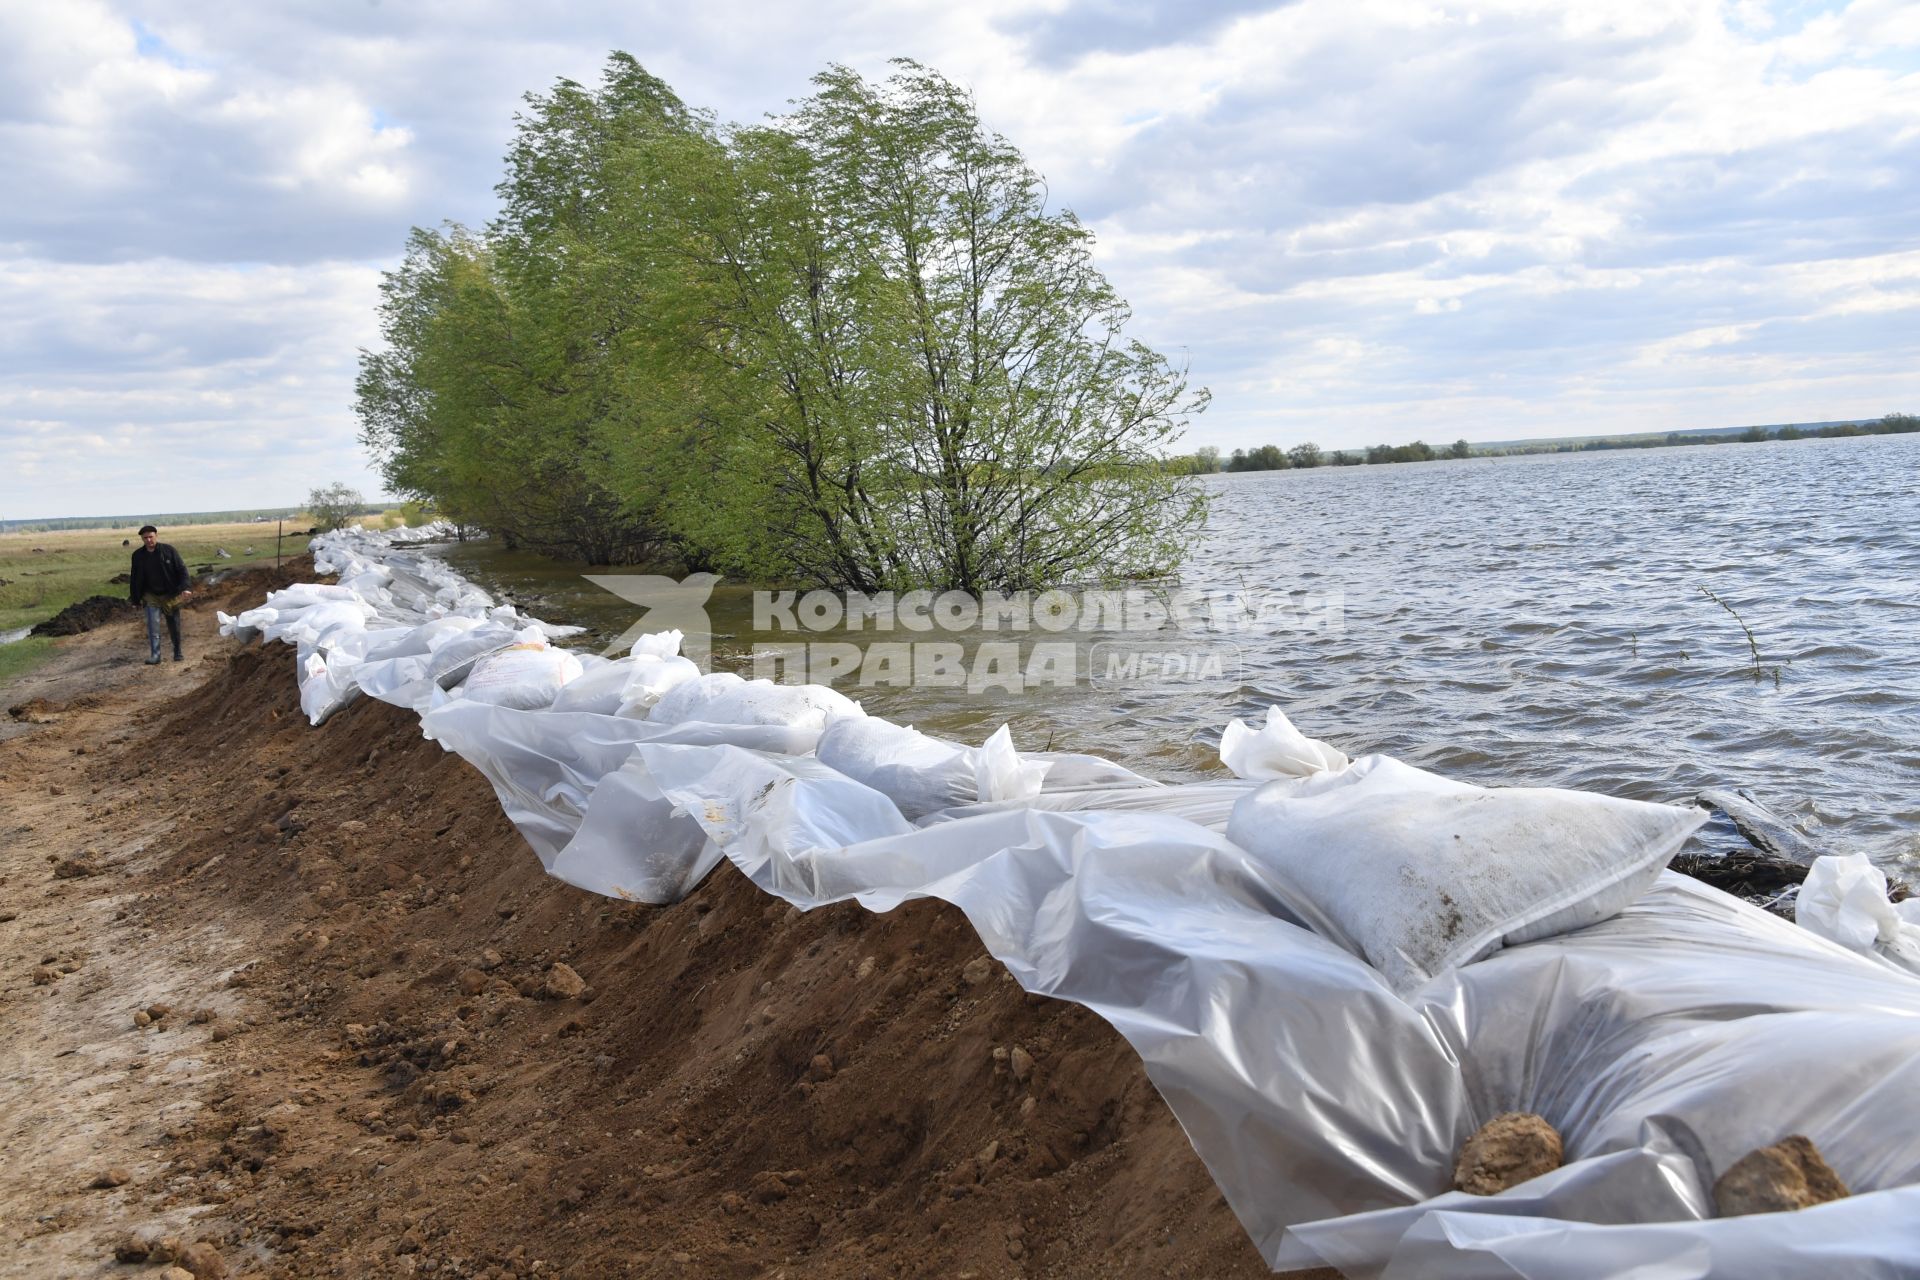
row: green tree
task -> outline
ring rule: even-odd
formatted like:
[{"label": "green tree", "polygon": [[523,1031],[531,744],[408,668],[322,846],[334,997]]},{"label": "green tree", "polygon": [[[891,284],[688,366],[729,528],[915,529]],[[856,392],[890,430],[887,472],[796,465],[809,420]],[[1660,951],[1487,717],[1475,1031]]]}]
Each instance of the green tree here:
[{"label": "green tree", "polygon": [[334,483],[311,490],[305,507],[318,527],[329,532],[345,526],[362,508],[364,500],[360,493],[343,482]]},{"label": "green tree", "polygon": [[512,544],[597,563],[643,560],[661,554],[666,540],[657,509],[659,484],[616,487],[606,441],[624,433],[647,388],[630,332],[645,301],[634,265],[612,250],[609,232],[617,203],[610,178],[626,148],[653,134],[697,132],[702,123],[627,55],[615,54],[596,93],[563,79],[549,95],[528,95],[499,189],[503,214],[481,237],[458,227],[413,233],[404,264],[383,281],[383,351],[363,352],[357,390],[364,441],[380,460],[391,487],[434,500],[454,519],[488,528]]},{"label": "green tree", "polygon": [[1169,447],[1207,398],[1161,356],[1125,336],[1128,309],[1093,265],[1091,234],[1068,212],[1048,212],[1041,183],[1011,144],[982,127],[969,97],[936,73],[904,61],[882,85],[833,67],[793,114],[767,127],[719,131],[624,54],[612,56],[597,92],[567,81],[526,101],[500,189],[502,215],[482,233],[416,231],[382,298],[383,350],[363,354],[358,392],[363,433],[395,490],[436,501],[445,515],[549,552],[602,561],[673,552],[699,567],[857,587],[1007,588],[1169,569],[1204,512],[1203,493],[1166,462]]},{"label": "green tree", "polygon": [[1131,312],[1092,263],[1092,236],[1070,212],[1048,213],[1042,183],[1009,141],[984,129],[969,96],[936,72],[903,60],[885,84],[872,85],[845,67],[829,68],[796,116],[796,137],[815,159],[824,205],[862,233],[849,239],[850,266],[886,280],[889,329],[875,346],[895,416],[878,435],[883,508],[911,531],[882,580],[973,589],[1136,574],[1170,569],[1205,510],[1201,491],[1150,464],[1207,402],[1163,357],[1123,334]]},{"label": "green tree", "polygon": [[1320,466],[1324,461],[1321,449],[1311,441],[1293,447],[1286,453],[1291,466],[1299,468],[1308,468]]},{"label": "green tree", "polygon": [[751,543],[777,547],[790,574],[862,589],[926,586],[979,591],[1167,570],[1204,512],[1203,494],[1160,460],[1205,399],[1164,358],[1124,336],[1128,310],[1091,262],[1092,236],[1069,212],[1048,213],[1040,181],[1009,142],[985,130],[968,95],[934,71],[904,60],[882,85],[837,66],[815,78],[816,92],[778,127],[736,131],[725,154],[683,146],[645,158],[650,183],[694,193],[678,206],[681,250],[660,260],[687,264],[683,296],[701,300],[675,333],[699,335],[699,391],[709,438],[736,480],[713,490],[705,539],[741,559]]}]

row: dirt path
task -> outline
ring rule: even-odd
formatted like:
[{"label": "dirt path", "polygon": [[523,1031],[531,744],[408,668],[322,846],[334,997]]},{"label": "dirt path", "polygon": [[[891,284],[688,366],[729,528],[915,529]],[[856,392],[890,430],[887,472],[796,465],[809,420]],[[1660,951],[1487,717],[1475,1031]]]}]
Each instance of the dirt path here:
[{"label": "dirt path", "polygon": [[[1023,994],[952,907],[921,901],[879,917],[850,904],[802,915],[767,897],[726,864],[684,903],[653,909],[598,899],[546,877],[475,771],[422,738],[410,713],[362,700],[314,730],[299,716],[289,649],[242,650],[209,637],[211,606],[191,619],[188,664],[143,667],[137,624],[76,637],[29,686],[0,691],[22,713],[0,729],[0,1135],[0,1274],[38,1277],[161,1274],[161,1255],[184,1255],[199,1275],[513,1277],[1013,1277],[1262,1276],[1265,1269],[1126,1043],[1086,1009]],[[114,1246],[137,1234],[175,1242],[138,1263],[115,1263]]]},{"label": "dirt path", "polygon": [[[55,662],[5,691],[18,713],[0,722],[0,1102],[0,1253],[9,1276],[77,1277],[116,1274],[114,1247],[140,1230],[189,1243],[239,1238],[213,1196],[182,1185],[171,1169],[167,1151],[179,1133],[189,1130],[238,1064],[217,1046],[254,1015],[224,980],[246,957],[251,940],[226,921],[180,920],[164,931],[132,919],[162,852],[181,823],[195,821],[193,797],[149,803],[168,762],[149,745],[157,712],[226,670],[208,608],[188,615],[188,663],[144,666],[144,639],[123,626],[70,639]],[[162,1016],[136,1027],[134,1014],[151,1008]]]}]

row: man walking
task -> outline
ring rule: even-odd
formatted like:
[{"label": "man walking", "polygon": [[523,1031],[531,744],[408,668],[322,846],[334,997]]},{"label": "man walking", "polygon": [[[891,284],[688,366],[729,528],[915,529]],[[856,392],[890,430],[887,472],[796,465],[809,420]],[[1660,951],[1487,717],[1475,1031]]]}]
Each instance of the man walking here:
[{"label": "man walking", "polygon": [[161,663],[160,622],[163,617],[172,645],[172,657],[175,662],[183,660],[179,608],[192,594],[189,576],[183,560],[171,545],[158,542],[156,527],[148,524],[138,531],[143,545],[132,552],[128,586],[132,603],[144,605],[149,653],[147,666]]}]

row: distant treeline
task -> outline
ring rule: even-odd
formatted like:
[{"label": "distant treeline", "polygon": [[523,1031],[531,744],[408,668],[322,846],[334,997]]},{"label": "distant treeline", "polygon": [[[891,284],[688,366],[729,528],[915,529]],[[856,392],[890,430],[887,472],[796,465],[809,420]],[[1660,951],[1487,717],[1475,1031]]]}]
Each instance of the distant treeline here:
[{"label": "distant treeline", "polygon": [[1223,460],[1218,449],[1211,446],[1168,460],[1169,469],[1182,474],[1204,474],[1218,472],[1266,471],[1325,466],[1345,466],[1467,458],[1472,454],[1468,441],[1461,440],[1438,449],[1421,441],[1403,445],[1374,445],[1361,450],[1324,450],[1310,441],[1284,450],[1275,445],[1262,445],[1251,450],[1236,449]]},{"label": "distant treeline", "polygon": [[1742,432],[1696,433],[1669,432],[1665,436],[1642,435],[1596,439],[1558,446],[1544,444],[1475,451],[1478,455],[1495,456],[1552,452],[1571,452],[1740,443],[1910,433],[1920,429],[1920,416],[1902,413],[1890,413],[1877,420],[1855,423],[1841,423],[1805,428],[1790,424],[1775,429],[1759,426],[1751,427]]},{"label": "distant treeline", "polygon": [[1279,470],[1316,467],[1434,461],[1448,459],[1740,443],[1910,433],[1920,429],[1920,415],[1892,412],[1877,420],[1802,428],[1791,424],[1774,429],[1756,426],[1739,433],[1731,431],[1652,434],[1498,447],[1474,447],[1463,439],[1439,450],[1419,440],[1405,445],[1374,445],[1355,450],[1324,450],[1310,442],[1284,450],[1273,444],[1250,449],[1236,449],[1224,459],[1216,447],[1203,447],[1194,453],[1167,459],[1167,469],[1182,474]]},{"label": "distant treeline", "polygon": [[[150,522],[163,529],[192,525],[241,523],[258,520],[267,521],[293,517],[304,512],[299,506],[284,506],[275,508],[201,512],[69,517],[22,520],[0,520],[0,533],[98,529],[133,529]],[[355,514],[377,513],[384,509],[384,503],[362,504]]]}]

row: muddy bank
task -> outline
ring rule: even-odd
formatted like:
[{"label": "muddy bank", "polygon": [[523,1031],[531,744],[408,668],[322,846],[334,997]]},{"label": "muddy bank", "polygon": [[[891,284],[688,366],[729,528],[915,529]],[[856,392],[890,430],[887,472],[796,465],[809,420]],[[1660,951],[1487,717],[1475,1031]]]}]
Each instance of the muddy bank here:
[{"label": "muddy bank", "polygon": [[[41,912],[32,895],[54,884],[52,824],[89,832],[99,872],[56,882],[73,901],[97,902],[89,960],[35,988],[39,955],[8,956],[3,998],[24,1008],[79,1007],[79,975],[116,947],[167,969],[132,987],[108,978],[86,1002],[103,1042],[155,1047],[202,1062],[168,1090],[181,1107],[166,1125],[128,1124],[125,1153],[105,1142],[95,1160],[131,1162],[129,1183],[111,1190],[59,1189],[63,1247],[95,1247],[101,1274],[114,1274],[110,1239],[146,1225],[207,1241],[235,1273],[286,1276],[1252,1276],[1266,1271],[1128,1046],[1079,1007],[1027,996],[983,951],[958,910],[922,901],[878,917],[852,904],[803,915],[761,894],[726,864],[685,903],[653,909],[590,896],[546,877],[475,772],[421,737],[411,714],[361,699],[316,731],[299,715],[289,649],[210,657],[205,680],[126,723],[124,695],[101,689],[83,712],[48,692],[31,735],[39,777],[7,776],[6,804],[85,799],[64,818],[36,809],[23,836],[46,847],[1,886],[9,911]],[[25,1274],[85,1274],[33,1267],[32,1238],[8,1239]],[[140,822],[139,850],[114,819]],[[12,1045],[15,1063],[46,1050]]]}]

